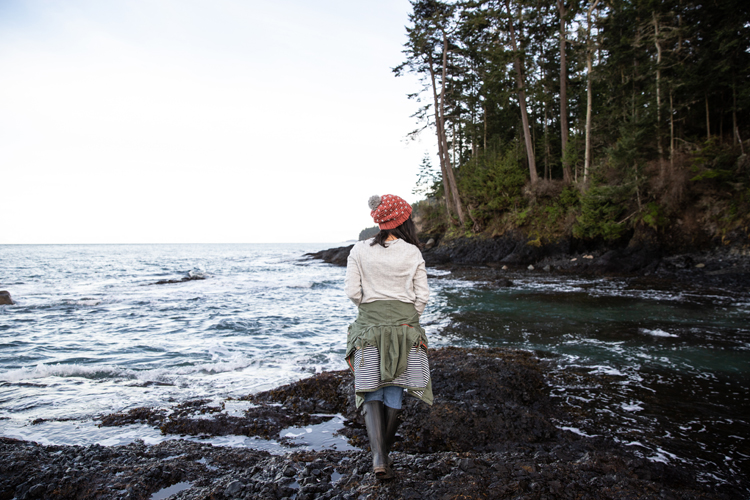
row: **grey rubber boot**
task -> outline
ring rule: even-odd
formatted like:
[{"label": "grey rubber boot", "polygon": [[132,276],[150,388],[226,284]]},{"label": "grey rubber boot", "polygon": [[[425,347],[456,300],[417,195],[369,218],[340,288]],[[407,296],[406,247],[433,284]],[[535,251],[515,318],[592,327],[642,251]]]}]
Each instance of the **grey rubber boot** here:
[{"label": "grey rubber boot", "polygon": [[[401,410],[385,406],[385,443],[386,457],[390,452],[392,447],[395,442],[395,436],[400,423],[398,416]],[[388,465],[392,465],[393,461],[389,456],[387,460]]]},{"label": "grey rubber boot", "polygon": [[363,404],[363,413],[371,448],[373,461],[373,471],[378,479],[390,478],[390,469],[387,462],[387,453],[385,445],[385,432],[384,409],[383,401],[371,401]]}]

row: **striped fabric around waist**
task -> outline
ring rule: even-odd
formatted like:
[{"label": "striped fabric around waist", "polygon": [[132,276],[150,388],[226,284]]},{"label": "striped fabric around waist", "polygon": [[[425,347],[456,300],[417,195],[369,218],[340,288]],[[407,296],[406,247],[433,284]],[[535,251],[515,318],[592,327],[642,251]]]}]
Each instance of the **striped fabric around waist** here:
[{"label": "striped fabric around waist", "polygon": [[[376,390],[383,386],[390,385],[398,385],[406,387],[421,388],[426,387],[430,379],[430,372],[426,349],[420,345],[414,345],[407,356],[407,367],[404,373],[389,382],[382,382],[380,376],[380,358],[378,349],[374,346],[366,346],[362,349],[355,349],[354,356],[355,392],[368,392]],[[420,391],[414,391],[417,397],[421,397]]]}]

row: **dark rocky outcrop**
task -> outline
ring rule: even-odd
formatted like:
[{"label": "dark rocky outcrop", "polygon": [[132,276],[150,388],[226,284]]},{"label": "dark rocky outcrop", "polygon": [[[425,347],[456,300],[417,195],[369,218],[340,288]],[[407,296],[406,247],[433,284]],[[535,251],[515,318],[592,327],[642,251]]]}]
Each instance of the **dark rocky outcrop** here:
[{"label": "dark rocky outcrop", "polygon": [[340,266],[346,266],[348,256],[354,245],[353,244],[348,246],[334,248],[313,253],[306,253],[304,256],[306,257],[323,260],[324,262]]},{"label": "dark rocky outcrop", "polygon": [[580,443],[574,446],[542,446],[535,448],[519,448],[508,452],[474,453],[441,452],[428,454],[394,453],[395,480],[379,482],[372,477],[370,453],[364,451],[352,452],[326,451],[293,453],[279,457],[259,450],[218,447],[176,439],[150,447],[140,442],[118,447],[86,446],[47,446],[0,437],[0,499],[148,499],[159,492],[162,499],[169,491],[183,500],[214,499],[245,499],[262,500],[285,499],[385,500],[402,499],[660,499],[664,498],[695,499],[728,499],[733,497],[706,491],[683,471],[657,463]]},{"label": "dark rocky outcrop", "polygon": [[14,303],[8,291],[0,291],[0,305],[13,305]]},{"label": "dark rocky outcrop", "polygon": [[198,280],[202,280],[206,279],[206,275],[201,272],[197,272],[191,271],[186,274],[183,278],[177,279],[168,279],[160,280],[154,283],[158,285],[163,284],[168,284],[181,283],[189,281]]},{"label": "dark rocky outcrop", "polygon": [[[432,235],[426,240],[437,240],[437,246],[423,245],[422,252],[427,266],[434,266],[455,268],[476,266],[536,272],[543,270],[549,272],[602,275],[626,275],[649,276],[701,283],[711,286],[725,286],[740,289],[750,289],[750,240],[744,232],[733,233],[721,241],[677,242],[664,241],[658,235],[643,231],[609,242],[602,240],[579,240],[568,236],[556,241],[548,241],[543,238],[531,239],[517,229],[496,237],[481,237],[445,239]],[[344,267],[352,245],[306,254],[306,257],[321,259],[328,263]]]}]

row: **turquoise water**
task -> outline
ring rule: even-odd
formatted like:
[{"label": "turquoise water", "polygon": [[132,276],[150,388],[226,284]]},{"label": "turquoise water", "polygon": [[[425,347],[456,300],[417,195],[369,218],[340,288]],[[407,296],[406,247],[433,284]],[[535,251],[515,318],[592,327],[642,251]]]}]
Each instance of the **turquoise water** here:
[{"label": "turquoise water", "polygon": [[[51,444],[118,444],[139,438],[151,443],[166,439],[156,430],[137,425],[126,429],[96,427],[96,416],[140,406],[166,406],[191,398],[221,399],[261,391],[323,371],[344,369],[345,331],[357,312],[343,294],[344,269],[301,258],[304,253],[335,246],[322,244],[270,245],[72,245],[0,246],[0,290],[8,290],[18,304],[0,307],[0,434]],[[737,481],[748,477],[750,424],[750,296],[744,292],[632,279],[584,279],[537,272],[509,273],[513,287],[495,289],[485,283],[461,279],[460,273],[430,268],[431,299],[422,319],[433,346],[504,346],[535,351],[554,366],[551,392],[565,409],[585,408],[592,419],[558,422],[558,426],[583,434],[605,433],[649,459],[668,462],[694,461],[705,466],[704,481]],[[258,441],[232,436],[215,439],[216,444],[263,447]],[[188,272],[203,273],[207,279],[155,286],[158,280],[183,278]]]},{"label": "turquoise water", "polygon": [[708,482],[733,482],[748,488],[750,454],[750,304],[747,293],[730,290],[700,288],[641,279],[587,279],[550,276],[544,273],[511,273],[514,287],[495,289],[479,284],[448,284],[440,289],[432,312],[440,343],[467,346],[504,346],[533,350],[556,367],[551,394],[568,410],[584,409],[591,418],[574,422],[558,422],[559,426],[584,435],[605,435],[630,447],[635,452],[654,461],[698,463],[704,470],[699,479]]}]

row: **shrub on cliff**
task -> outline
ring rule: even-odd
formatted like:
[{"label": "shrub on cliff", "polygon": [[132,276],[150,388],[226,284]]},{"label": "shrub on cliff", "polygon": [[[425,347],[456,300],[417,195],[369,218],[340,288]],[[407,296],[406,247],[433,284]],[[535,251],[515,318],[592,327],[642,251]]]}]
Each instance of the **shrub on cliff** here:
[{"label": "shrub on cliff", "polygon": [[471,219],[481,226],[486,225],[487,221],[498,216],[511,209],[524,206],[526,202],[523,196],[523,188],[526,182],[526,172],[522,164],[518,148],[512,145],[500,151],[491,150],[478,156],[464,164],[459,172],[458,181],[459,188],[463,195],[463,199],[470,212]]},{"label": "shrub on cliff", "polygon": [[615,186],[593,186],[581,198],[580,215],[576,218],[576,222],[572,228],[573,236],[580,238],[594,239],[600,237],[606,240],[614,240],[620,237],[624,231],[625,227],[622,221],[618,221],[625,210],[624,203],[624,190]]}]

